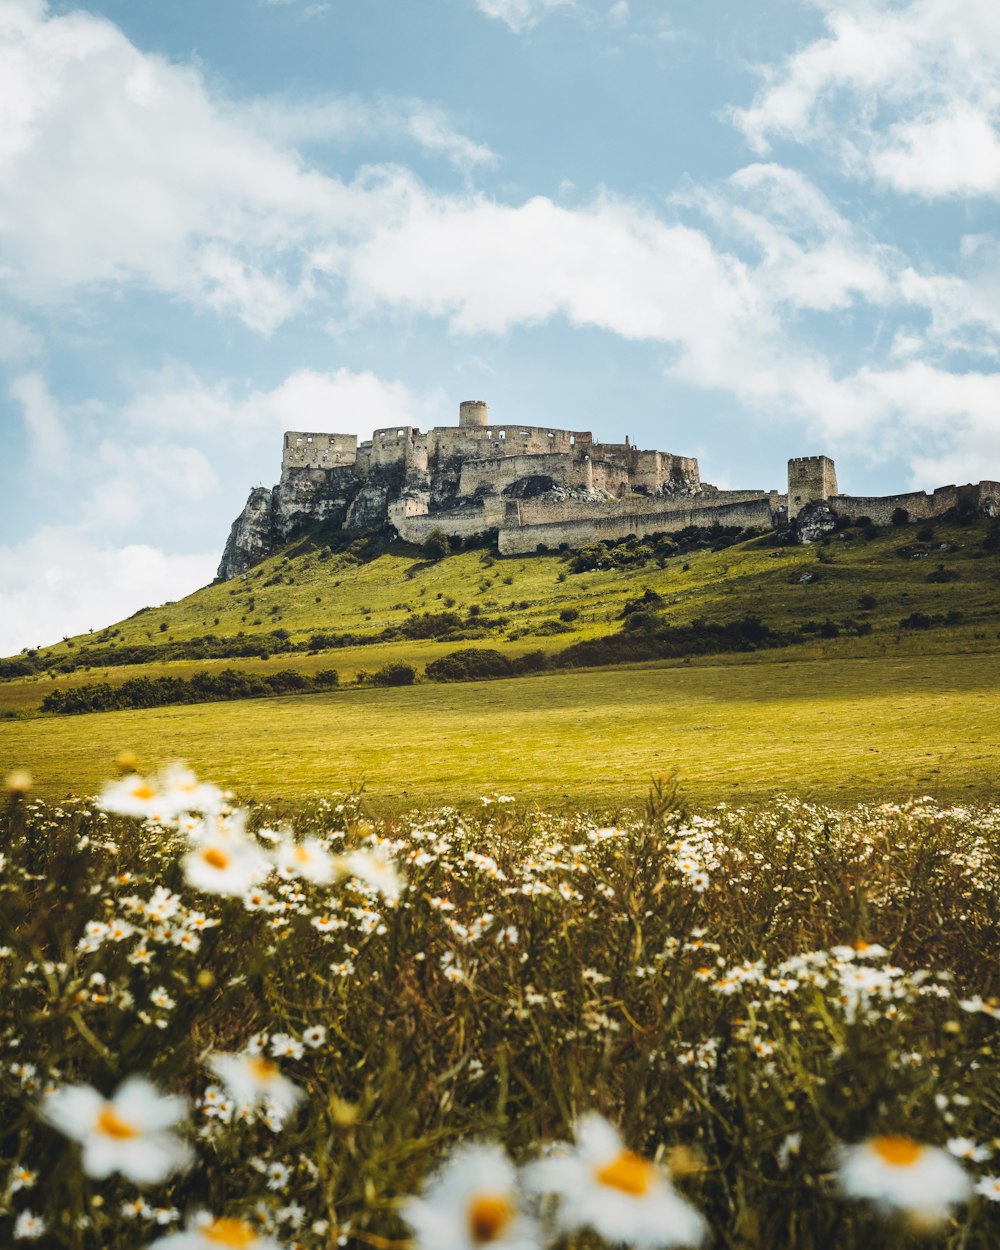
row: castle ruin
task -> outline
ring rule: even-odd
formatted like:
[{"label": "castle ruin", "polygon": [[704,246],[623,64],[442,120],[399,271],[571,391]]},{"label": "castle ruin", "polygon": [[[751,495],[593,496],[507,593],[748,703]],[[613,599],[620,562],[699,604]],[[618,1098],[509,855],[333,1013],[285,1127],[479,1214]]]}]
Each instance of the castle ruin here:
[{"label": "castle ruin", "polygon": [[463,540],[494,533],[500,555],[580,547],[595,541],[714,525],[771,528],[807,514],[868,516],[876,523],[887,524],[896,508],[905,508],[911,519],[940,516],[955,507],[996,515],[1000,485],[994,482],[877,498],[839,495],[834,461],[823,455],[789,460],[787,494],[772,490],[722,490],[701,481],[696,458],[624,444],[595,442],[590,432],[491,422],[485,401],[462,401],[457,426],[437,426],[425,433],[408,424],[375,430],[370,440],[334,433],[291,431],[284,435],[280,483],[272,489],[255,487],[229,537],[217,576],[227,579],[260,561],[304,528],[327,520],[352,531],[391,525],[403,540],[420,545],[436,530]]}]

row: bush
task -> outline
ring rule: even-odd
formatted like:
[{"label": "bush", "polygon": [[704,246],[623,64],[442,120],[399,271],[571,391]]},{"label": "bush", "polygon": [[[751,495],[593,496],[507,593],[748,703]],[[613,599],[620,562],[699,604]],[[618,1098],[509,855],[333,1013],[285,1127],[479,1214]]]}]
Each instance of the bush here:
[{"label": "bush", "polygon": [[373,685],[397,687],[412,685],[416,677],[416,671],[413,666],[402,662],[393,662],[385,665],[373,674],[371,680]]},{"label": "bush", "polygon": [[450,547],[448,538],[442,529],[434,529],[422,545],[422,551],[426,558],[433,561],[438,561],[449,555]]},{"label": "bush", "polygon": [[441,682],[477,680],[510,676],[515,671],[511,659],[494,649],[480,648],[464,648],[427,664],[425,674],[429,680]]},{"label": "bush", "polygon": [[572,608],[563,608],[559,614],[559,619],[564,622],[570,622],[578,620],[580,616],[579,610]]}]

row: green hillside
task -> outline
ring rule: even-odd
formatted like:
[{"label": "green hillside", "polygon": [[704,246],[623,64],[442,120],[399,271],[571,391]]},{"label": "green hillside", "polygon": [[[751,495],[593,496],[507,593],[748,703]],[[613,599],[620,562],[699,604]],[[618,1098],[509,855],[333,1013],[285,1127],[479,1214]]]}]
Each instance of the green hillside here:
[{"label": "green hillside", "polygon": [[[687,547],[671,555],[647,541],[621,545],[609,558],[629,565],[573,573],[575,553],[502,558],[485,549],[458,552],[432,561],[416,548],[362,538],[339,550],[329,544],[339,536],[316,531],[236,579],[206,587],[179,601],[145,609],[122,622],[8,660],[2,674],[43,665],[42,681],[99,670],[110,681],[136,647],[143,663],[213,662],[212,650],[238,651],[243,643],[266,653],[268,660],[308,670],[325,651],[324,663],[345,660],[348,675],[357,667],[404,655],[418,665],[442,653],[441,642],[469,642],[519,654],[531,649],[558,650],[572,642],[617,631],[625,603],[650,590],[662,597],[658,609],[669,624],[733,621],[751,612],[781,631],[834,621],[842,643],[862,630],[860,653],[878,653],[907,631],[937,648],[995,639],[1000,622],[1000,533],[997,524],[902,526],[876,531],[870,539],[851,527],[814,546],[780,546],[767,534],[719,548]],[[932,618],[927,629],[901,631],[899,623],[917,613]],[[12,706],[14,682],[0,688],[3,706]]]},{"label": "green hillside", "polygon": [[[635,796],[650,777],[679,768],[706,798],[792,788],[844,799],[874,796],[881,782],[898,795],[938,782],[952,794],[989,792],[992,782],[982,765],[982,726],[996,714],[1000,653],[1000,525],[985,522],[843,530],[816,546],[778,546],[774,535],[692,535],[675,542],[627,542],[609,549],[502,558],[482,547],[435,559],[412,547],[316,530],[242,576],[113,625],[4,662],[0,693],[0,763],[34,768],[43,784],[59,790],[96,784],[121,748],[141,749],[151,761],[182,754],[245,789],[296,795],[330,783],[330,767],[310,757],[310,741],[344,764],[334,783],[366,781],[375,792],[441,799],[451,789],[466,796],[511,787],[546,800],[585,793],[601,801]],[[333,692],[72,716],[39,714],[44,696],[144,677],[191,677],[233,669],[256,678],[337,671],[341,687]],[[550,670],[535,676],[451,688],[423,679],[427,664],[465,648],[484,648]],[[399,662],[413,667],[418,685],[408,691],[370,688],[371,674]],[[564,667],[567,649],[614,635],[617,639],[597,667]],[[639,664],[614,663],[621,648],[665,636],[680,642]],[[574,753],[593,730],[600,734],[599,771],[572,769]],[[256,743],[280,723],[283,742],[233,762],[233,741]],[[794,741],[763,755],[764,745],[794,722]],[[754,760],[719,775],[753,743]],[[723,638],[704,655],[696,643],[714,632]],[[740,633],[748,615],[769,637]]]}]

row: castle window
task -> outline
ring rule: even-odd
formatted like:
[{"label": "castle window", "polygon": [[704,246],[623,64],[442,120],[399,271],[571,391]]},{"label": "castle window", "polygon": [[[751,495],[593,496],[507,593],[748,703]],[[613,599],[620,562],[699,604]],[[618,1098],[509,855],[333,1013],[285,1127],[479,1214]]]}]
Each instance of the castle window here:
[{"label": "castle window", "polygon": [[400,429],[398,430],[397,431],[397,438],[403,437],[405,434],[405,430],[401,429]]},{"label": "castle window", "polygon": [[500,430],[498,433],[498,437],[500,440],[504,440],[506,436],[506,431]]},{"label": "castle window", "polygon": [[555,438],[555,435],[553,431],[549,431],[547,436],[551,440]]},{"label": "castle window", "polygon": [[575,446],[575,444],[576,440],[574,435],[570,435],[570,447]]}]

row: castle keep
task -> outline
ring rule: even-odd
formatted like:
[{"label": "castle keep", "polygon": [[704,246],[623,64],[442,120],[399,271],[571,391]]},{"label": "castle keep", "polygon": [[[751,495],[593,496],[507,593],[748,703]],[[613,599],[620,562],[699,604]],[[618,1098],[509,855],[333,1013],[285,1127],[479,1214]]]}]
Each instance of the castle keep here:
[{"label": "castle keep", "polygon": [[957,506],[996,514],[1000,485],[994,482],[879,498],[840,496],[833,461],[824,455],[789,460],[787,494],[772,490],[720,490],[700,480],[697,459],[620,443],[595,442],[590,432],[491,422],[485,401],[461,402],[458,426],[437,426],[425,433],[408,424],[375,430],[371,439],[359,443],[355,435],[294,431],[284,434],[280,483],[272,489],[255,487],[230,534],[217,575],[228,579],[261,560],[306,526],[329,520],[355,530],[391,525],[405,541],[421,544],[436,530],[465,539],[495,531],[500,554],[520,554],[567,545],[573,549],[598,540],[715,525],[767,528],[806,515],[864,515],[886,524],[896,508],[905,508],[912,519],[937,516]]}]

